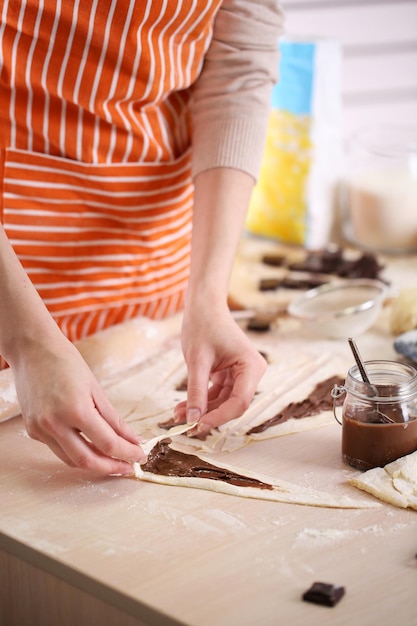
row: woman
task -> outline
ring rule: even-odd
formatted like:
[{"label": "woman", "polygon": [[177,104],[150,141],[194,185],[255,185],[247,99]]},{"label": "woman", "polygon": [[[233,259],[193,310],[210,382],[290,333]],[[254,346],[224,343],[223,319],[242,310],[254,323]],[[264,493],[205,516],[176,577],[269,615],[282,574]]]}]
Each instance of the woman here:
[{"label": "woman", "polygon": [[200,421],[195,431],[202,435],[247,409],[266,364],[231,317],[227,305],[228,280],[263,148],[271,89],[277,69],[277,42],[283,20],[275,0],[144,0],[126,3],[119,0],[69,0],[52,3],[2,0],[0,99],[0,181],[1,189],[0,272],[0,354],[13,370],[20,407],[29,435],[45,443],[67,464],[105,474],[131,474],[131,462],[145,460],[136,436],[119,418],[72,342],[100,329],[138,315],[160,318],[183,309],[182,343],[188,371],[187,403],[176,408],[176,421]]}]

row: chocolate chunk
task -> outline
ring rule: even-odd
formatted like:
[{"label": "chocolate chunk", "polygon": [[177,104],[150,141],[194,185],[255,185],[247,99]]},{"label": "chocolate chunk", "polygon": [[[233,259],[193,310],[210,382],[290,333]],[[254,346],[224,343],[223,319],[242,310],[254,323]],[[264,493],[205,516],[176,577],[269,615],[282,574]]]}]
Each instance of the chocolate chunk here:
[{"label": "chocolate chunk", "polygon": [[308,254],[304,261],[294,263],[289,266],[290,270],[295,271],[301,271],[314,273],[337,274],[338,269],[343,260],[342,250],[339,248],[336,249],[315,251]]},{"label": "chocolate chunk", "polygon": [[290,271],[300,271],[314,273],[328,274],[346,278],[362,278],[379,279],[381,272],[384,268],[378,261],[375,255],[371,253],[365,253],[356,259],[350,260],[345,258],[342,249],[339,248],[335,249],[314,251],[308,254],[303,261],[289,265]]},{"label": "chocolate chunk", "polygon": [[271,322],[270,318],[257,317],[253,317],[248,320],[247,326],[247,330],[251,331],[262,332],[266,332],[270,330],[271,326]]},{"label": "chocolate chunk", "polygon": [[320,286],[328,281],[313,277],[297,278],[285,277],[280,279],[273,278],[261,279],[259,285],[259,291],[270,291],[280,289],[302,290],[306,290]]},{"label": "chocolate chunk", "polygon": [[279,286],[281,281],[278,279],[273,278],[269,278],[267,279],[261,279],[259,283],[259,290],[262,291],[271,291],[276,290]]},{"label": "chocolate chunk", "polygon": [[334,586],[336,585],[320,582],[314,582],[310,588],[303,594],[302,599],[309,602],[331,607],[335,606],[345,594],[345,588],[342,586]]},{"label": "chocolate chunk", "polygon": [[270,266],[281,267],[285,265],[285,256],[281,254],[265,254],[262,258],[262,263],[263,263]]},{"label": "chocolate chunk", "polygon": [[306,290],[318,287],[326,283],[327,281],[313,277],[300,279],[294,279],[289,277],[285,277],[280,282],[279,287],[289,289],[295,289]]},{"label": "chocolate chunk", "polygon": [[378,261],[374,255],[370,253],[366,253],[357,259],[351,261],[345,260],[341,263],[338,269],[338,276],[349,278],[360,278],[379,279],[381,271],[385,268],[377,262]]}]

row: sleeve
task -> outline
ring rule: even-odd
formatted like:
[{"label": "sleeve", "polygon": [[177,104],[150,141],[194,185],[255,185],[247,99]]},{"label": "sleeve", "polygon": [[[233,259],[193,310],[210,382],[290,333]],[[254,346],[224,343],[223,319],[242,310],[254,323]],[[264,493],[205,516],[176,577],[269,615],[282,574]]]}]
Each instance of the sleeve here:
[{"label": "sleeve", "polygon": [[216,167],[229,167],[243,170],[257,179],[263,152],[270,108],[272,88],[277,79],[278,69],[278,41],[283,29],[283,14],[279,6],[279,0],[223,0],[214,22],[212,39],[206,54],[202,70],[192,89],[191,110],[191,124],[193,155],[193,176],[205,170]]}]

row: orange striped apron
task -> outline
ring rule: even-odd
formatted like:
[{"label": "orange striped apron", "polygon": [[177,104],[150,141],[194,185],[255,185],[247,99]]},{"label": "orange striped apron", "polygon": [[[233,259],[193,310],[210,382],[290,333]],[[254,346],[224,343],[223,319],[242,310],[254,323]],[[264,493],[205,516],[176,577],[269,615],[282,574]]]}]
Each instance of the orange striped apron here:
[{"label": "orange striped apron", "polygon": [[192,201],[189,124],[187,109],[189,97],[188,87],[196,80],[212,35],[213,20],[222,0],[59,0],[50,3],[45,0],[0,0],[0,217],[14,249],[55,320],[70,340],[77,340],[110,325],[138,315],[160,318],[181,309],[189,271]]}]

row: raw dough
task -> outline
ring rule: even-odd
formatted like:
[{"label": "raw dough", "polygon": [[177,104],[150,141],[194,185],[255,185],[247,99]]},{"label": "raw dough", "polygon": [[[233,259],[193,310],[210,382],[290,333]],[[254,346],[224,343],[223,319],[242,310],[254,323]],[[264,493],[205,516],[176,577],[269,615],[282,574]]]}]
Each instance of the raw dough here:
[{"label": "raw dough", "polygon": [[303,355],[290,356],[284,361],[270,364],[264,378],[261,382],[259,393],[255,396],[250,406],[242,416],[224,424],[217,429],[212,431],[204,441],[193,438],[181,438],[182,449],[187,452],[193,450],[205,452],[230,452],[240,449],[253,442],[283,436],[326,426],[336,422],[332,411],[324,411],[320,414],[298,419],[291,418],[285,422],[271,427],[263,432],[248,434],[253,427],[264,422],[285,408],[288,404],[307,398],[317,384],[338,373],[342,376],[346,371],[346,367],[337,356],[326,353],[316,356],[309,355],[307,350]]},{"label": "raw dough", "polygon": [[135,477],[140,480],[167,485],[203,489],[220,493],[250,498],[268,500],[278,502],[322,507],[358,509],[379,506],[378,504],[367,500],[358,500],[345,495],[340,496],[305,487],[301,487],[282,480],[277,480],[273,478],[238,468],[213,460],[206,456],[198,455],[199,458],[214,465],[218,468],[272,485],[273,489],[267,489],[237,486],[223,481],[206,478],[173,476],[168,476],[144,471],[139,463],[133,463]]},{"label": "raw dough", "polygon": [[354,486],[373,495],[377,498],[401,508],[409,508],[417,510],[417,451],[409,455],[400,458],[382,468],[379,467],[371,469],[350,479],[349,483]]},{"label": "raw dough", "polygon": [[[160,321],[154,321],[144,317],[138,317],[113,326],[81,340],[75,344],[83,357],[112,401],[114,395],[118,393],[120,408],[118,406],[120,417],[125,418],[139,404],[141,396],[146,396],[156,388],[159,381],[155,375],[163,376],[167,361],[167,355],[170,351],[172,344],[178,344],[182,318],[179,314]],[[0,422],[16,417],[21,414],[16,392],[13,374],[10,368],[0,370]],[[146,412],[148,416],[163,411],[150,400],[151,405]],[[174,355],[178,366],[183,363],[182,353],[178,348]],[[134,401],[126,395],[125,390],[117,389],[125,385],[135,396]],[[144,374],[143,386],[136,385],[135,375],[139,379],[139,372]],[[166,398],[163,404],[163,410],[168,410]],[[172,362],[168,362],[168,367],[172,366]],[[172,400],[169,409],[173,406]]]}]

